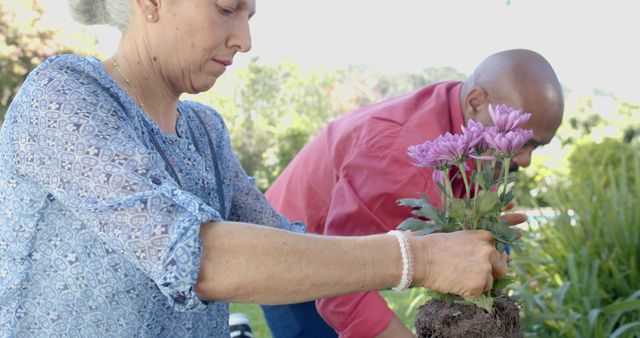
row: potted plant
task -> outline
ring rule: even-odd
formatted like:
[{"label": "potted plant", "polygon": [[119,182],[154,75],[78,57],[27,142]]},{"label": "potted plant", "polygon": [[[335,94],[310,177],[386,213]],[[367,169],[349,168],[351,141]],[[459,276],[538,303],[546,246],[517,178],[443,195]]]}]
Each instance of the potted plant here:
[{"label": "potted plant", "polygon": [[[461,134],[444,134],[433,140],[409,147],[408,152],[418,166],[434,168],[433,177],[441,192],[441,208],[436,207],[423,193],[420,198],[407,198],[396,201],[399,205],[413,208],[411,217],[402,222],[397,229],[414,231],[416,235],[427,235],[433,232],[452,232],[462,230],[484,229],[490,232],[496,240],[496,248],[501,253],[517,247],[517,231],[499,219],[502,212],[508,209],[513,197],[509,187],[513,180],[509,175],[509,164],[520,149],[534,135],[531,130],[520,128],[530,119],[530,114],[499,104],[494,110],[490,105],[489,110],[494,126],[487,126],[469,119]],[[492,290],[478,297],[462,297],[430,291],[432,298],[418,309],[415,325],[417,337],[522,337],[519,322],[519,307],[516,301],[503,292],[513,277],[505,277],[495,281]],[[451,185],[456,178],[463,180],[466,194],[462,197],[454,196]]]}]

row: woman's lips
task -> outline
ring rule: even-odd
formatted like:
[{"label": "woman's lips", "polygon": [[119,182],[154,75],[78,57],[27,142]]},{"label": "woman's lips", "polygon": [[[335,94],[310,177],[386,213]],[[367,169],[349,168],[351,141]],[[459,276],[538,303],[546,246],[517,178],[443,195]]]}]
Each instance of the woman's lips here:
[{"label": "woman's lips", "polygon": [[212,60],[225,66],[226,67],[231,65],[232,63],[232,61],[230,60],[214,59],[212,59]]}]

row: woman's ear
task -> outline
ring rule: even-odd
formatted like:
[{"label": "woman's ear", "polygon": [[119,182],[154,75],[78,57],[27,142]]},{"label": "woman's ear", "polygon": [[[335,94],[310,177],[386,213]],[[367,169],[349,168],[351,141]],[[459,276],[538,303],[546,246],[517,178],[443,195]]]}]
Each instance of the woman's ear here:
[{"label": "woman's ear", "polygon": [[468,118],[477,119],[477,115],[484,110],[484,106],[488,104],[488,96],[485,90],[477,86],[473,86],[468,92],[463,102],[463,110],[465,111]]},{"label": "woman's ear", "polygon": [[162,0],[135,0],[135,4],[141,11],[141,12],[145,14],[145,16],[151,14],[155,16],[157,16],[158,11],[160,8],[162,4]]}]

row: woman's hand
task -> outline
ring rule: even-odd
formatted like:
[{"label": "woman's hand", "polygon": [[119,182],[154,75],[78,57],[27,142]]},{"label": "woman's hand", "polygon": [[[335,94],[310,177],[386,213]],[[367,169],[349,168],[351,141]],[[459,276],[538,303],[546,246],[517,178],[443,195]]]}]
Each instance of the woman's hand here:
[{"label": "woman's hand", "polygon": [[455,294],[463,296],[477,296],[491,289],[494,279],[503,275],[507,272],[507,262],[504,255],[500,255],[495,247],[495,241],[489,232],[482,230],[469,230],[450,233],[438,233],[420,237],[413,236],[409,238],[415,264],[414,285],[429,288],[440,292]]}]

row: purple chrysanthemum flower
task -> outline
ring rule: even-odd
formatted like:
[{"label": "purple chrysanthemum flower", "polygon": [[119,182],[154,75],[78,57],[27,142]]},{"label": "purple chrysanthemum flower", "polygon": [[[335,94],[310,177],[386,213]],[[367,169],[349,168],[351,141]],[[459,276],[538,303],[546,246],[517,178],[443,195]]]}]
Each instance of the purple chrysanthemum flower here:
[{"label": "purple chrysanthemum flower", "polygon": [[477,153],[482,153],[487,148],[487,144],[484,138],[485,127],[482,123],[469,119],[467,122],[467,126],[462,126],[463,134],[466,138],[468,142],[468,148],[475,149]]},{"label": "purple chrysanthemum flower", "polygon": [[417,161],[417,165],[427,167],[434,167],[440,170],[445,169],[455,164],[463,163],[469,156],[469,152],[468,140],[464,135],[454,134],[448,132],[432,141],[428,141],[424,143],[408,147],[408,155]]},{"label": "purple chrysanthemum flower", "polygon": [[533,137],[533,130],[521,129],[520,128],[506,132],[499,132],[494,126],[485,130],[485,139],[489,146],[503,156],[511,157],[517,153],[523,145]]},{"label": "purple chrysanthemum flower", "polygon": [[438,152],[433,149],[433,141],[428,141],[421,144],[415,145],[408,147],[408,155],[412,158],[417,161],[417,166],[427,167],[431,167],[442,168],[450,166],[448,159],[441,156]]},{"label": "purple chrysanthemum flower", "polygon": [[442,185],[444,185],[445,184],[443,171],[439,170],[433,170],[432,176],[432,180],[437,183],[439,183]]},{"label": "purple chrysanthemum flower", "polygon": [[495,109],[495,111],[491,105],[489,105],[489,112],[492,120],[497,131],[503,133],[514,130],[519,128],[530,119],[531,115],[530,113],[526,113],[521,110],[517,110],[509,107],[503,104],[498,104]]},{"label": "purple chrysanthemum flower", "polygon": [[439,153],[442,156],[449,159],[452,163],[457,164],[463,163],[468,158],[470,150],[469,141],[465,135],[457,134],[452,134],[448,132],[436,139],[433,146],[435,151]]}]

